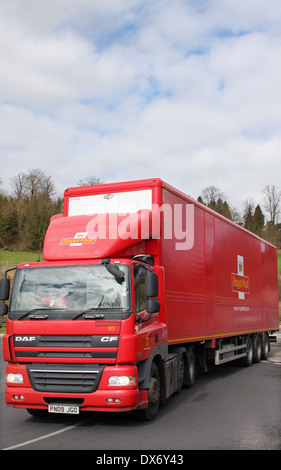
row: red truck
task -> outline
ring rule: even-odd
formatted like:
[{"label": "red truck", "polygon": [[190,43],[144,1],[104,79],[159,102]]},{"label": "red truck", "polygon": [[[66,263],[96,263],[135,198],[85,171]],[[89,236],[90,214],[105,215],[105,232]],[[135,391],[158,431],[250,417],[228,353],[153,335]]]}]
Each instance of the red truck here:
[{"label": "red truck", "polygon": [[33,416],[43,412],[76,414],[82,411],[134,411],[145,419],[152,419],[167,398],[183,387],[192,387],[198,369],[207,370],[211,362],[216,365],[237,359],[246,366],[266,358],[270,349],[270,335],[279,329],[277,265],[276,248],[159,179],[136,181],[65,189],[64,212],[52,218],[45,237],[43,253],[44,262],[21,264],[17,267],[8,309],[7,303],[10,287],[7,272],[0,284],[0,314],[8,313],[6,333],[3,339],[4,358],[7,362],[6,402],[8,406],[27,409]]}]

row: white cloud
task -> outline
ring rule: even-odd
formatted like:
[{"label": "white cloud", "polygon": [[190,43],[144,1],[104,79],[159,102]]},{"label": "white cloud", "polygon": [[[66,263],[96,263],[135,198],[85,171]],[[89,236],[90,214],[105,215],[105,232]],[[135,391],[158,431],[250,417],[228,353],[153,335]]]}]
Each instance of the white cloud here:
[{"label": "white cloud", "polygon": [[33,0],[2,0],[0,7],[0,115],[2,123],[0,130],[0,155],[3,162],[1,178],[8,184],[9,179],[20,171],[39,167],[51,175],[59,192],[89,175],[95,175],[106,182],[159,176],[196,198],[207,185],[216,185],[229,197],[230,203],[241,208],[243,200],[253,196],[258,198],[265,184],[280,185],[281,95],[280,34],[281,4],[279,0],[214,0],[210,1],[154,0],[147,2],[136,0],[51,0],[43,3]]}]

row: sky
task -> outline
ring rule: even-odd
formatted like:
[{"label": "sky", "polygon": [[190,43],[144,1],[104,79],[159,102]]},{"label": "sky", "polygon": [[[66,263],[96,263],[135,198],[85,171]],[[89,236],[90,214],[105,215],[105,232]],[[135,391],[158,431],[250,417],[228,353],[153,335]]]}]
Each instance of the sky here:
[{"label": "sky", "polygon": [[158,177],[196,199],[206,187],[213,185],[223,191],[231,206],[241,211],[246,200],[252,198],[255,203],[263,203],[263,190],[266,185],[274,185],[281,189],[281,0],[16,0],[0,0],[0,153],[2,189],[11,192],[10,178],[37,167],[52,177],[59,197],[66,187],[77,186],[78,181],[94,176],[106,183]]}]

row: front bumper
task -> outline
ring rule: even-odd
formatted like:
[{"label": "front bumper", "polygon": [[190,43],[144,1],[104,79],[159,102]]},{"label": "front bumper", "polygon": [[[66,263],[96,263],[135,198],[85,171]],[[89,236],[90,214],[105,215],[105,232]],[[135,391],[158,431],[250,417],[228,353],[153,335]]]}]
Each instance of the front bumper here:
[{"label": "front bumper", "polygon": [[[147,392],[144,390],[139,390],[137,386],[137,367],[132,365],[124,366],[106,366],[103,371],[98,387],[93,393],[66,393],[37,391],[33,389],[27,372],[26,365],[22,364],[13,364],[11,363],[7,365],[6,373],[19,374],[23,375],[23,384],[7,384],[5,395],[6,404],[11,407],[22,408],[48,409],[48,404],[61,403],[65,403],[78,405],[81,411],[127,411],[145,407],[147,406]],[[124,386],[125,387],[108,385],[108,379],[112,376],[127,376],[136,376],[136,385]]]}]

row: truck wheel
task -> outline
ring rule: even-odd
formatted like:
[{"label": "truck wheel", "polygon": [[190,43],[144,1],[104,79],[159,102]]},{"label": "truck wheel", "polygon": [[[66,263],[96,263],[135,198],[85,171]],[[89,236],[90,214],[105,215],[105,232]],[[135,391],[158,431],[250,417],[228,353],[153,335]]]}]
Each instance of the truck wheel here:
[{"label": "truck wheel", "polygon": [[262,340],[260,334],[258,334],[255,339],[254,348],[254,357],[253,359],[255,363],[257,363],[261,360],[262,354]]},{"label": "truck wheel", "polygon": [[161,387],[160,374],[157,366],[155,362],[153,362],[151,368],[149,385],[148,394],[148,405],[145,409],[137,411],[137,415],[142,419],[148,421],[153,419],[157,414],[160,405]]},{"label": "truck wheel", "polygon": [[267,333],[265,333],[264,336],[264,340],[262,344],[262,353],[261,357],[263,360],[267,360],[269,351],[270,349],[269,337]]},{"label": "truck wheel", "polygon": [[31,416],[38,417],[42,417],[47,416],[47,410],[43,409],[26,409],[26,410]]},{"label": "truck wheel", "polygon": [[247,354],[242,360],[242,365],[246,367],[248,367],[252,365],[254,354],[254,348],[253,341],[251,336],[248,336],[247,340],[246,353]]},{"label": "truck wheel", "polygon": [[184,382],[184,387],[187,388],[191,388],[193,385],[195,380],[196,370],[195,360],[194,349],[190,347],[187,352],[187,359],[186,372]]},{"label": "truck wheel", "polygon": [[178,369],[177,390],[178,392],[183,388],[185,375],[186,373],[186,366],[185,355],[183,354],[181,354],[178,364]]}]

